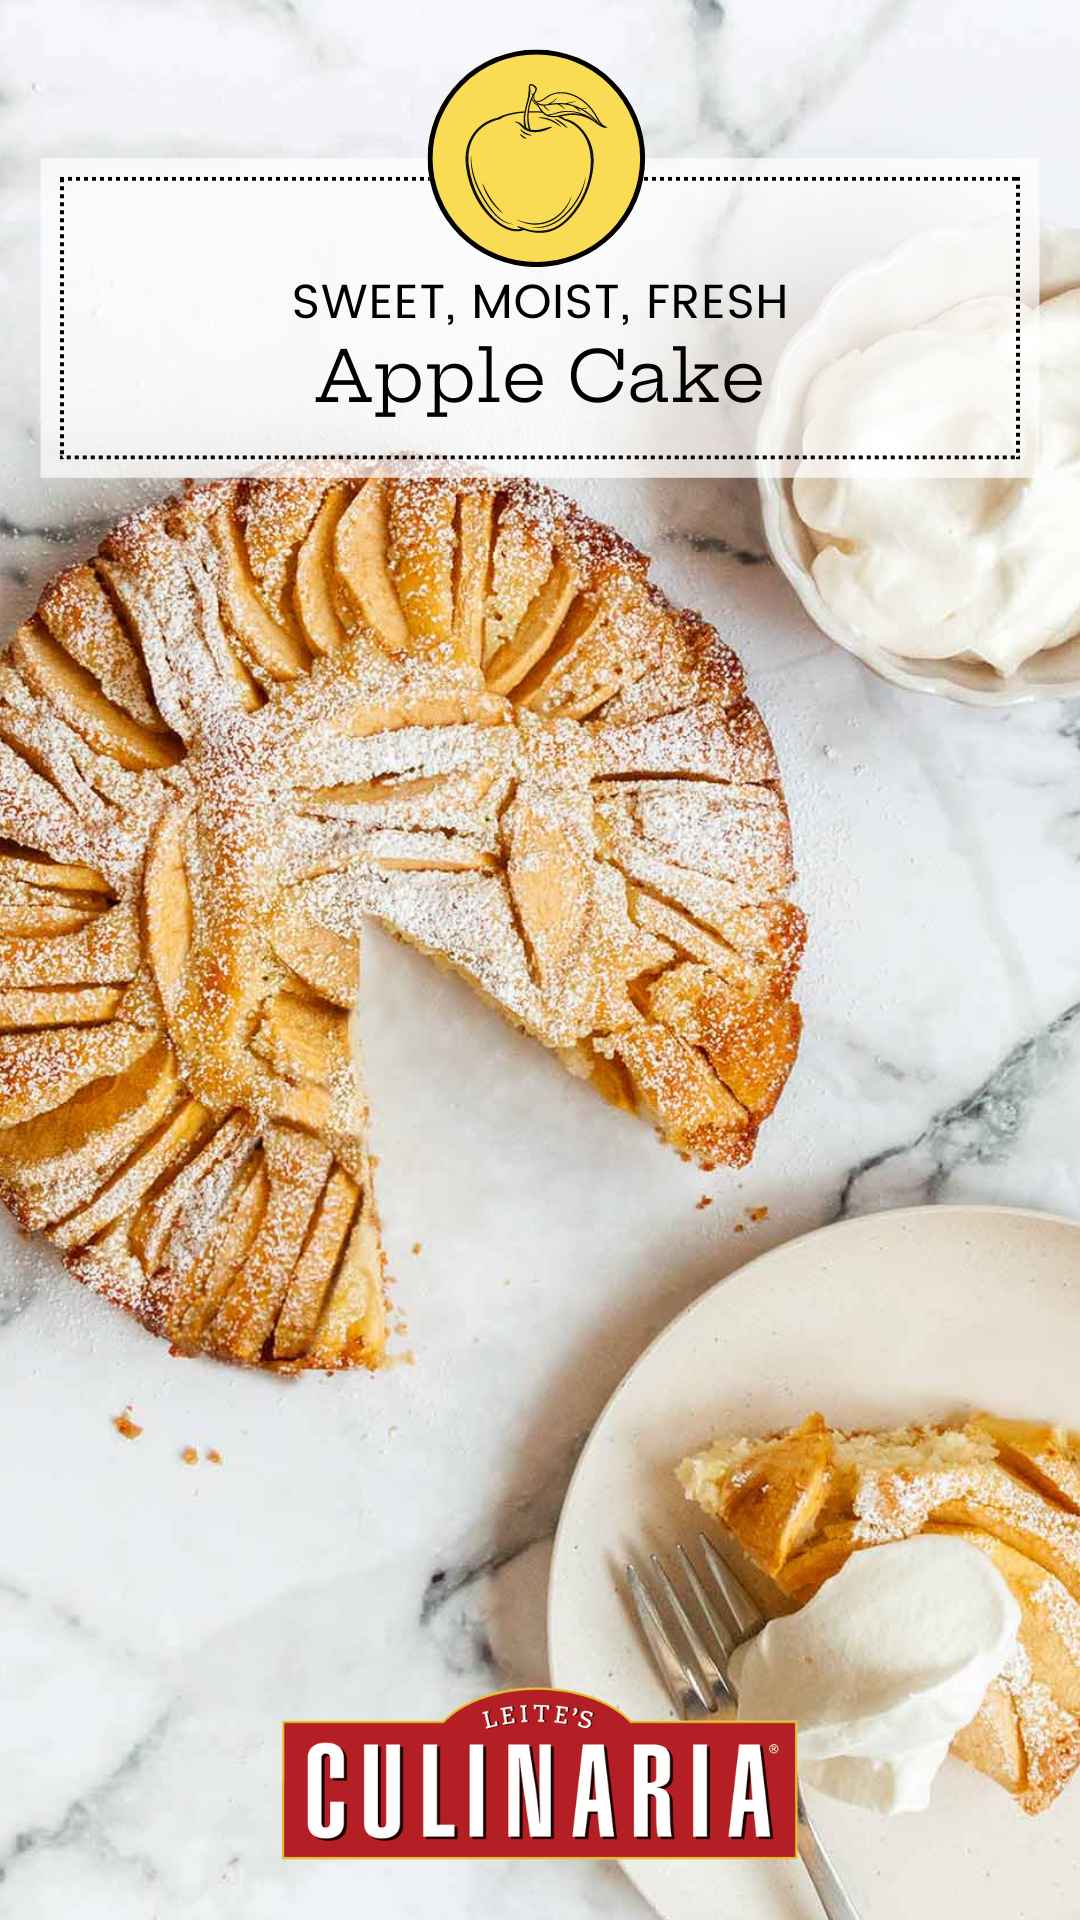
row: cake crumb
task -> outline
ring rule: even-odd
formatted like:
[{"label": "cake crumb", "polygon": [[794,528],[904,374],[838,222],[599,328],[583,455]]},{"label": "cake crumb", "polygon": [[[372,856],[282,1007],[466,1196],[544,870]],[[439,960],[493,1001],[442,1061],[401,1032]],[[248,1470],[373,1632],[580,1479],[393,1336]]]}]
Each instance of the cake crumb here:
[{"label": "cake crumb", "polygon": [[703,1210],[709,1207],[712,1203],[712,1196],[707,1195],[703,1195],[696,1201],[696,1210]]},{"label": "cake crumb", "polygon": [[750,1220],[756,1224],[767,1218],[769,1210],[767,1206],[762,1205],[747,1209],[747,1213]]},{"label": "cake crumb", "polygon": [[182,1449],[180,1457],[185,1464],[189,1465],[196,1464],[199,1458],[197,1449],[189,1445]]},{"label": "cake crumb", "polygon": [[737,1222],[734,1226],[733,1231],[736,1233],[743,1233],[745,1229],[743,1222]]},{"label": "cake crumb", "polygon": [[113,1417],[112,1423],[117,1432],[126,1439],[133,1440],[142,1434],[143,1428],[131,1418],[131,1410],[130,1405],[119,1414]]},{"label": "cake crumb", "polygon": [[214,1464],[222,1464],[222,1456],[220,1452],[217,1448],[210,1448],[207,1452],[206,1457],[208,1461]]},{"label": "cake crumb", "polygon": [[419,1255],[422,1250],[422,1243],[418,1241],[413,1243],[411,1250],[413,1255]]}]

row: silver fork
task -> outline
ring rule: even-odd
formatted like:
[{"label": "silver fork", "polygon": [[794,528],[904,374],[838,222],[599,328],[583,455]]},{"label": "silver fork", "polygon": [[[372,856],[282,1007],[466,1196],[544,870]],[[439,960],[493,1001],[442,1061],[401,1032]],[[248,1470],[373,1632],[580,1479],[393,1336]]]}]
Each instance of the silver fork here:
[{"label": "silver fork", "polygon": [[[700,1631],[658,1554],[650,1555],[658,1587],[692,1657],[682,1654],[652,1594],[632,1563],[625,1566],[629,1593],[647,1643],[680,1719],[689,1720],[713,1715],[723,1707],[737,1708],[737,1696],[727,1668],[731,1652],[765,1625],[765,1616],[706,1535],[698,1535],[711,1593],[681,1543],[675,1550],[691,1599],[705,1627]],[[860,1920],[812,1823],[800,1788],[797,1793],[798,1852],[828,1920]]]}]

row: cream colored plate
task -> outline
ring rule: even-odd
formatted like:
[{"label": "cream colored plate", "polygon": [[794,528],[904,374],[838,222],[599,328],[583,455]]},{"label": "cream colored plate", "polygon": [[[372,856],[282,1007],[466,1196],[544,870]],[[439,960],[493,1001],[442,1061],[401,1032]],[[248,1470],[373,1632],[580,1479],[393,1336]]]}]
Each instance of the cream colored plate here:
[{"label": "cream colored plate", "polygon": [[[876,1426],[985,1406],[1004,1414],[1080,1420],[1080,1226],[1055,1217],[994,1207],[933,1207],[885,1213],[829,1227],[767,1253],[706,1293],[657,1338],[624,1379],[596,1424],[571,1482],[556,1538],[549,1601],[549,1646],[553,1682],[603,1698],[634,1717],[672,1717],[669,1703],[644,1654],[616,1583],[626,1557],[693,1536],[698,1519],[671,1475],[674,1462],[722,1428],[757,1433],[790,1424],[815,1407],[841,1426]],[[980,1920],[1076,1920],[1080,1874],[1080,1778],[1046,1814],[1032,1820],[987,1780],[949,1759],[928,1812],[887,1820],[813,1795],[813,1809],[864,1920],[939,1920],[947,1912],[978,1914]],[[626,1869],[665,1920],[818,1920],[821,1914],[798,1865],[632,1862]]]}]

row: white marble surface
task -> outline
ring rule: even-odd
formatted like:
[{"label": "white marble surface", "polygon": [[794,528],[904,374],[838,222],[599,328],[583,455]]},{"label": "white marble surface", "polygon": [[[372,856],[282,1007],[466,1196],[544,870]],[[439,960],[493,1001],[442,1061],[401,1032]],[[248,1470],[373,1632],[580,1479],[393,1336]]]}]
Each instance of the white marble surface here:
[{"label": "white marble surface", "polygon": [[[0,1920],[332,1920],[361,1909],[392,1916],[635,1916],[645,1909],[616,1868],[526,1864],[376,1869],[283,1865],[279,1856],[279,1724],[282,1717],[441,1714],[489,1685],[544,1677],[543,1604],[548,1546],[574,1453],[623,1369],[676,1309],[754,1250],[845,1213],[916,1200],[986,1199],[1080,1212],[1080,908],[1080,712],[1051,705],[988,715],[899,694],[819,639],[761,552],[746,483],[598,484],[588,501],[653,550],[664,586],[705,609],[741,651],[781,753],[812,940],[802,990],[807,1036],[793,1083],[749,1173],[704,1179],[588,1096],[419,959],[369,943],[366,1036],[388,1241],[418,1363],[383,1376],[284,1384],[175,1359],[5,1233],[0,1271],[0,1436],[5,1518],[0,1557]],[[6,632],[59,564],[88,550],[134,486],[40,482],[36,461],[36,160],[43,154],[420,152],[434,106],[462,71],[526,35],[494,0],[443,9],[415,0],[381,8],[317,0],[7,0],[0,256],[7,341],[0,373],[0,600]],[[1075,93],[1080,22],[1071,0],[818,0],[548,0],[544,39],[607,64],[635,98],[653,154],[1032,155],[1042,160],[1044,212],[1080,225]],[[136,1445],[118,1439],[109,1420],[130,1399],[146,1431]],[[187,1443],[221,1448],[222,1467],[181,1465]],[[455,1151],[424,1152],[451,1119]],[[576,1174],[584,1154],[593,1178],[589,1206]]]}]

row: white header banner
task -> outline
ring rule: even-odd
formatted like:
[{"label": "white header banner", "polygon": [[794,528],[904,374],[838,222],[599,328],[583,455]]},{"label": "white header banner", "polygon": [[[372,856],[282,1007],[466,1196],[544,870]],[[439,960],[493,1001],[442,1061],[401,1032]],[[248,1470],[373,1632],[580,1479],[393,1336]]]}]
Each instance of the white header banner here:
[{"label": "white header banner", "polygon": [[[801,421],[775,371],[783,350],[841,277],[910,245],[912,272],[894,262],[882,298],[859,296],[836,351],[918,323],[965,299],[988,294],[1009,299],[1017,322],[1002,362],[994,444],[973,457],[900,436],[858,457],[949,459],[955,469],[1024,471],[1032,382],[1021,380],[1021,308],[1038,300],[1037,176],[1033,162],[824,161],[787,166],[698,161],[649,165],[633,211],[605,243],[571,264],[527,268],[487,258],[445,220],[422,166],[380,162],[53,161],[43,163],[42,472],[50,476],[97,473],[220,473],[308,464],[448,463],[556,474],[753,473],[755,456],[775,471],[793,472],[802,453]],[[920,266],[919,238],[946,228],[948,271]],[[814,454],[820,468],[847,457],[839,447]]]}]

